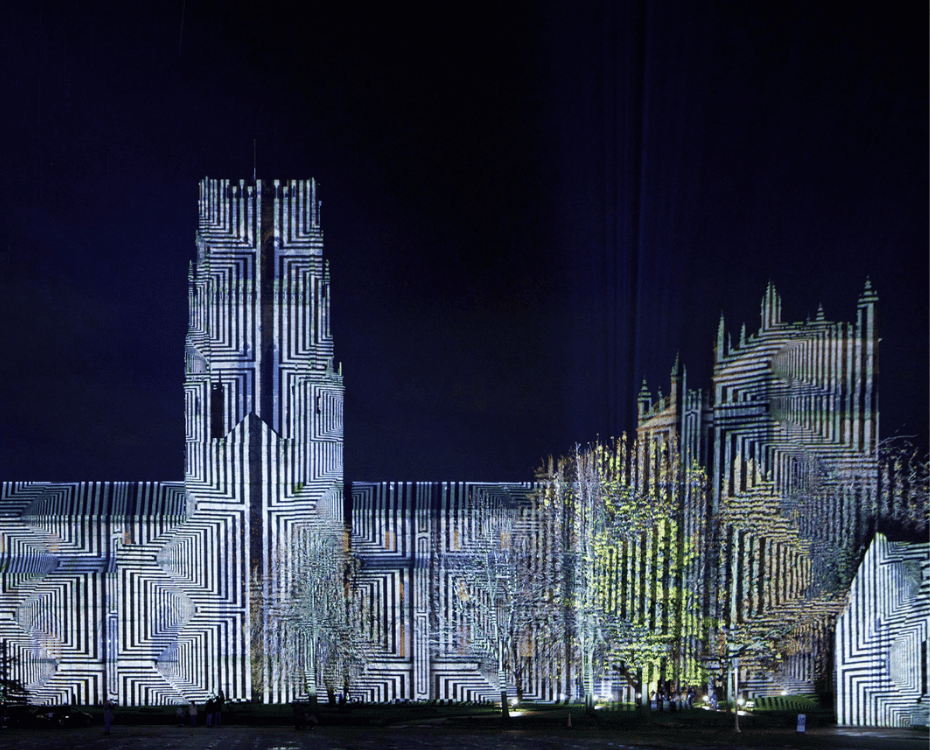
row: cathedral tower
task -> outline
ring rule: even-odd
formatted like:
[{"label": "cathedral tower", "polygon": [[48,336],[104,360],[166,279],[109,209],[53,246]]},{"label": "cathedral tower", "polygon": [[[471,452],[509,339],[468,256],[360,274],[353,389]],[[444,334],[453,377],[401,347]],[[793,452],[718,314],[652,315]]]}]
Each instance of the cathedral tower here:
[{"label": "cathedral tower", "polygon": [[231,558],[219,562],[240,602],[251,610],[248,643],[253,689],[267,701],[289,700],[291,677],[277,673],[268,655],[280,649],[282,635],[269,616],[282,598],[281,571],[287,567],[285,559],[299,532],[341,520],[343,471],[342,376],[334,369],[330,314],[330,286],[314,180],[237,182],[203,179],[200,189],[197,260],[189,272],[190,321],[185,353],[186,487],[191,515],[222,518]]}]

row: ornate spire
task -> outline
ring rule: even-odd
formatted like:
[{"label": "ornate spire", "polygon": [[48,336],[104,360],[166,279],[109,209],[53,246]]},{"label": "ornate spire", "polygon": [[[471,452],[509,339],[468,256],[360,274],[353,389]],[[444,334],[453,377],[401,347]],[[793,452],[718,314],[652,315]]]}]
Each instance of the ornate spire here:
[{"label": "ornate spire", "polygon": [[725,322],[723,312],[721,312],[720,318],[718,323],[717,340],[715,348],[715,358],[717,362],[721,362],[724,358],[726,353],[724,349],[725,343]]},{"label": "ornate spire", "polygon": [[864,288],[859,298],[859,304],[868,303],[875,303],[878,299],[878,295],[873,289],[869,277],[867,277],[865,283]]},{"label": "ornate spire", "polygon": [[761,305],[761,330],[766,330],[781,323],[781,300],[772,281],[769,280]]}]

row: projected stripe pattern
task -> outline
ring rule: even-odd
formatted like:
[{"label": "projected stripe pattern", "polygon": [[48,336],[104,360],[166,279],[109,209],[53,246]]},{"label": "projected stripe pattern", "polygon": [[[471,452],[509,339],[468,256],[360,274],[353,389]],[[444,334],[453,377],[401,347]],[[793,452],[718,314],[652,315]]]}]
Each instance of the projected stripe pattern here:
[{"label": "projected stripe pattern", "polygon": [[323,240],[314,180],[247,183],[205,179],[201,184],[197,262],[190,272],[190,323],[186,351],[186,391],[188,458],[186,485],[199,511],[224,520],[230,529],[246,529],[247,540],[231,539],[225,571],[249,633],[243,650],[235,652],[252,666],[250,678],[255,696],[270,702],[288,701],[303,694],[297,678],[278,669],[277,654],[290,637],[270,612],[279,611],[283,594],[277,572],[288,567],[288,555],[300,530],[342,519],[343,384],[341,374],[334,370],[330,314],[330,277],[322,256]]},{"label": "projected stripe pattern", "polygon": [[438,555],[467,555],[469,542],[481,521],[473,512],[473,499],[479,491],[513,504],[529,507],[532,484],[456,482],[352,483],[352,534],[354,550],[362,557],[362,584],[368,593],[369,618],[364,622],[375,653],[366,671],[353,687],[353,695],[376,701],[444,699],[463,700],[493,699],[495,692],[472,657],[438,649],[431,625],[443,614],[436,611],[448,599],[435,594],[451,584],[438,580]]},{"label": "projected stripe pattern", "polygon": [[[25,686],[34,702],[96,703],[108,698],[126,703],[162,703],[180,700],[179,683],[199,684],[215,678],[216,665],[203,661],[204,650],[193,646],[203,628],[193,626],[195,608],[207,601],[207,593],[179,583],[178,576],[161,565],[158,557],[165,543],[186,523],[187,511],[182,483],[4,483],[0,489],[0,637],[6,642],[12,659],[11,676]],[[199,554],[195,560],[178,561],[178,571],[203,569],[206,560]],[[186,662],[166,668],[168,654],[185,653]]]},{"label": "projected stripe pattern", "polygon": [[930,695],[927,670],[930,656],[930,544],[911,544],[890,542],[881,534],[877,534],[868,550],[851,587],[845,609],[837,622],[835,640],[837,658],[836,685],[838,723],[842,725],[875,726],[926,726],[928,722],[928,699]]},{"label": "projected stripe pattern", "polygon": [[874,313],[878,298],[867,281],[853,323],[827,322],[821,307],[813,321],[783,323],[780,298],[770,283],[761,302],[761,325],[756,333],[748,336],[744,325],[734,347],[721,317],[716,343],[713,386],[710,393],[688,390],[687,375],[673,368],[670,396],[653,401],[645,385],[639,397],[639,439],[677,445],[687,466],[694,459],[709,469],[711,488],[710,506],[685,515],[687,526],[699,528],[701,517],[719,519],[718,533],[706,536],[704,558],[720,562],[707,568],[699,598],[703,603],[703,615],[732,628],[752,623],[761,630],[787,616],[785,612],[806,602],[807,610],[822,608],[822,620],[813,628],[807,653],[790,659],[778,673],[759,681],[747,671],[740,683],[753,694],[773,694],[784,690],[813,691],[814,658],[829,645],[823,641],[839,605],[814,604],[810,597],[825,579],[837,548],[845,549],[848,559],[854,560],[881,512],[880,498],[896,498],[882,489],[877,458],[878,410],[876,379],[879,345]]},{"label": "projected stripe pattern", "polygon": [[[343,521],[343,380],[333,360],[329,282],[314,181],[236,182],[205,179],[200,186],[197,256],[189,271],[189,328],[185,348],[186,469],[183,483],[4,483],[0,488],[0,635],[12,655],[11,677],[23,683],[36,703],[95,703],[110,698],[124,705],[199,702],[221,689],[232,700],[286,701],[307,698],[300,662],[309,645],[275,618],[287,609],[282,571],[294,570],[296,543]],[[782,323],[780,299],[771,284],[763,297],[761,329],[731,346],[722,318],[717,336],[713,385],[707,392],[689,389],[686,371],[675,364],[669,397],[639,393],[638,468],[650,471],[664,445],[676,448],[687,479],[696,461],[711,477],[708,497],[684,481],[675,520],[622,543],[602,568],[619,614],[659,635],[674,613],[653,595],[665,582],[682,589],[678,622],[684,627],[678,662],[693,665],[704,648],[702,621],[736,627],[814,615],[807,652],[764,680],[743,673],[740,683],[752,693],[811,689],[812,661],[827,638],[838,605],[812,595],[826,578],[831,550],[843,549],[852,567],[872,533],[888,520],[927,523],[920,488],[900,463],[878,466],[876,295],[867,282],[853,323],[829,323],[820,310],[812,322]],[[453,618],[454,561],[473,557],[481,524],[474,498],[491,496],[517,508],[540,548],[556,548],[554,527],[543,527],[533,511],[534,485],[472,482],[406,483],[354,483],[351,488],[352,545],[364,563],[355,592],[362,598],[360,622],[374,654],[350,691],[366,700],[495,699],[498,694],[475,650],[446,640],[439,624]],[[836,634],[848,722],[903,723],[915,693],[927,704],[927,550],[875,541]],[[579,697],[569,645],[558,657],[530,645],[523,695],[530,698]],[[599,692],[634,698],[615,674],[599,674]],[[890,583],[881,591],[867,588],[873,578]],[[700,552],[674,562],[683,547]],[[662,667],[646,679],[656,686]]]},{"label": "projected stripe pattern", "polygon": [[[772,480],[775,493],[786,502],[809,499],[818,481],[849,485],[852,479],[861,484],[864,495],[858,504],[875,502],[877,474],[876,453],[879,415],[875,380],[878,363],[878,337],[875,322],[876,295],[867,281],[858,303],[855,323],[834,323],[826,321],[821,307],[814,321],[789,324],[781,322],[781,299],[770,283],[762,302],[762,325],[756,334],[747,338],[744,327],[736,348],[726,342],[723,318],[718,331],[713,406],[714,449],[714,494],[717,504],[724,496],[736,496],[745,489],[747,463]],[[813,523],[802,531],[813,543],[832,530],[819,516],[836,514],[825,508],[823,513],[804,513]],[[858,522],[845,525],[842,532],[854,544],[861,544],[867,530]]]},{"label": "projected stripe pattern", "polygon": [[322,256],[323,241],[314,181],[236,183],[206,179],[200,185],[197,261],[189,271],[190,320],[185,352],[186,473],[184,483],[4,484],[0,519],[3,559],[0,634],[9,644],[14,664],[33,701],[93,703],[112,698],[125,705],[201,701],[222,688],[229,699],[283,701],[301,694],[293,676],[272,670],[275,654],[288,637],[270,616],[281,595],[278,575],[298,529],[315,528],[320,519],[342,519],[342,377],[333,369],[328,270]]}]

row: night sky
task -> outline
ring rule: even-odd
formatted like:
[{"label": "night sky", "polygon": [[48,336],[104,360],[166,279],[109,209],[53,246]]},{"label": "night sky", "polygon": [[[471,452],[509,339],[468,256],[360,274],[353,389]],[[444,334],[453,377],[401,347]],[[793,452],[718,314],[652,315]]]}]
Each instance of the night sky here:
[{"label": "night sky", "polygon": [[692,386],[709,386],[713,343],[721,310],[734,337],[759,327],[759,303],[770,278],[783,296],[783,318],[803,321],[822,301],[827,319],[852,320],[867,276],[880,296],[882,432],[928,435],[928,120],[926,14],[862,4],[699,2],[434,3],[413,12],[396,3],[252,3],[236,11],[229,2],[6,3],[0,14],[0,125],[0,478],[7,480],[180,480],[183,476],[183,349],[187,320],[187,270],[194,253],[200,178],[252,178],[254,147],[259,178],[317,178],[327,255],[331,262],[335,348],[345,376],[345,462],[347,480],[530,480],[544,456],[632,428],[641,379],[664,391],[678,351]]}]

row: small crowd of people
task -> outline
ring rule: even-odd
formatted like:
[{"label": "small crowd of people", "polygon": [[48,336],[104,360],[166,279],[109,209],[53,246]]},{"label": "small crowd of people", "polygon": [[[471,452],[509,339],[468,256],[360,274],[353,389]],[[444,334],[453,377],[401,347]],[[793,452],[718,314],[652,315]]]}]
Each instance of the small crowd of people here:
[{"label": "small crowd of people", "polygon": [[[222,714],[225,701],[225,697],[221,689],[217,695],[209,698],[203,706],[203,712],[205,715],[205,726],[210,727],[219,727],[222,723]],[[178,726],[184,726],[186,718],[189,718],[190,726],[194,727],[198,726],[198,708],[195,702],[191,701],[186,710],[183,706],[179,706],[176,713]]]},{"label": "small crowd of people", "polygon": [[660,687],[658,691],[651,692],[651,700],[657,707],[662,706],[668,700],[673,711],[675,708],[688,709],[693,708],[697,693],[696,689],[692,686],[686,686],[685,688],[679,689],[668,689]]}]

